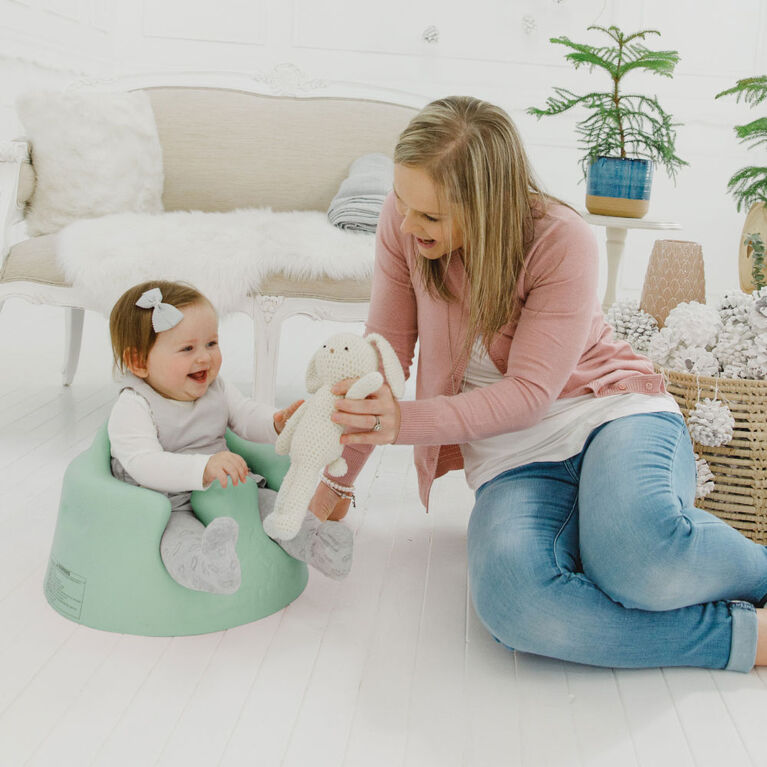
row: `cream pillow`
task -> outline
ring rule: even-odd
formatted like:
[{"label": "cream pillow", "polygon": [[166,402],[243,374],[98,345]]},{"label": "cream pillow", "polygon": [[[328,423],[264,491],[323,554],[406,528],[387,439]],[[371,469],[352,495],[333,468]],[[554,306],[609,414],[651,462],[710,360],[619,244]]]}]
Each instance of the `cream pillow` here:
[{"label": "cream pillow", "polygon": [[150,101],[145,93],[74,91],[63,93],[34,93],[21,97],[17,103],[17,110],[31,148],[32,161],[36,175],[36,186],[25,216],[29,235],[49,234],[76,220],[127,211],[153,213],[162,211],[163,172],[161,147]]}]

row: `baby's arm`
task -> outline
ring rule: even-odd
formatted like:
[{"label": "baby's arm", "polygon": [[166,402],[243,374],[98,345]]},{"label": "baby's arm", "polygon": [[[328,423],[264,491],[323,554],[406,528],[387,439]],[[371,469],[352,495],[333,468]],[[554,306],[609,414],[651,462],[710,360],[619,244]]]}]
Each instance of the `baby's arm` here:
[{"label": "baby's arm", "polygon": [[274,407],[245,396],[234,386],[225,382],[221,381],[226,398],[228,409],[228,424],[232,431],[245,439],[255,442],[266,443],[274,443],[277,438],[274,422],[275,411]]},{"label": "baby's arm", "polygon": [[185,455],[166,452],[158,440],[156,428],[152,419],[148,404],[145,399],[131,390],[124,390],[120,395],[111,412],[108,424],[108,430],[111,446],[111,455],[119,460],[123,467],[140,486],[163,492],[180,492],[204,489],[203,476],[211,455]]}]

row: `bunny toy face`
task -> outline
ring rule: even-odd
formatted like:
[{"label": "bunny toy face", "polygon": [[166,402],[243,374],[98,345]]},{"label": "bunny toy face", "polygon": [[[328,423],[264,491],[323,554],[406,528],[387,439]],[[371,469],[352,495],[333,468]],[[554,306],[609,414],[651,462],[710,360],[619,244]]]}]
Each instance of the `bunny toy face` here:
[{"label": "bunny toy face", "polygon": [[[331,385],[346,378],[356,378],[378,369],[378,358],[375,348],[358,335],[341,333],[333,336],[317,351],[312,359],[307,377],[307,387],[311,390],[316,382],[316,388],[322,385]],[[310,376],[312,380],[310,385]]]}]

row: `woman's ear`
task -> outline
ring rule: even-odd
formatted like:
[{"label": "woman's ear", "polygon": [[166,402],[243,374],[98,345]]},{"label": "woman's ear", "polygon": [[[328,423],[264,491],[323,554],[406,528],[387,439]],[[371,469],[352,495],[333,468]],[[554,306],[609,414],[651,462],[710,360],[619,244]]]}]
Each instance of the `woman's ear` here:
[{"label": "woman's ear", "polygon": [[398,358],[393,348],[386,338],[379,334],[375,333],[371,333],[364,337],[369,343],[377,345],[381,359],[386,380],[390,387],[395,397],[399,399],[404,395],[405,385],[405,379],[403,370]]},{"label": "woman's ear", "polygon": [[148,377],[148,369],[146,359],[142,359],[135,348],[131,347],[124,350],[123,355],[123,362],[126,368],[134,375],[140,378],[144,379]]}]

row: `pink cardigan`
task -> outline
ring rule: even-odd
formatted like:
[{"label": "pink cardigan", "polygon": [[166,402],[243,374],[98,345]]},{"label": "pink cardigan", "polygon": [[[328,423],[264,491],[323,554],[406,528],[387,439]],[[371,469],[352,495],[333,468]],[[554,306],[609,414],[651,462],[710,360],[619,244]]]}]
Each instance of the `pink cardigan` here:
[{"label": "pink cardigan", "polygon": [[[526,259],[526,269],[517,286],[522,308],[516,320],[500,329],[490,344],[490,357],[504,377],[500,382],[460,394],[467,357],[463,351],[467,309],[465,294],[466,276],[460,259],[452,258],[446,283],[461,300],[449,303],[429,296],[413,266],[418,256],[413,238],[402,233],[392,193],[385,202],[378,225],[375,269],[367,331],[380,333],[391,342],[408,376],[417,338],[420,342],[415,401],[400,401],[402,421],[396,444],[413,444],[421,500],[426,506],[432,481],[449,470],[463,468],[460,443],[527,428],[540,421],[554,400],[591,393],[601,396],[631,392],[657,394],[664,391],[663,381],[646,358],[636,354],[626,342],[615,340],[597,299],[598,253],[592,230],[572,209],[554,203],[536,223],[534,240]],[[337,482],[351,484],[371,451],[371,446],[347,446],[344,455],[350,470]]]}]

